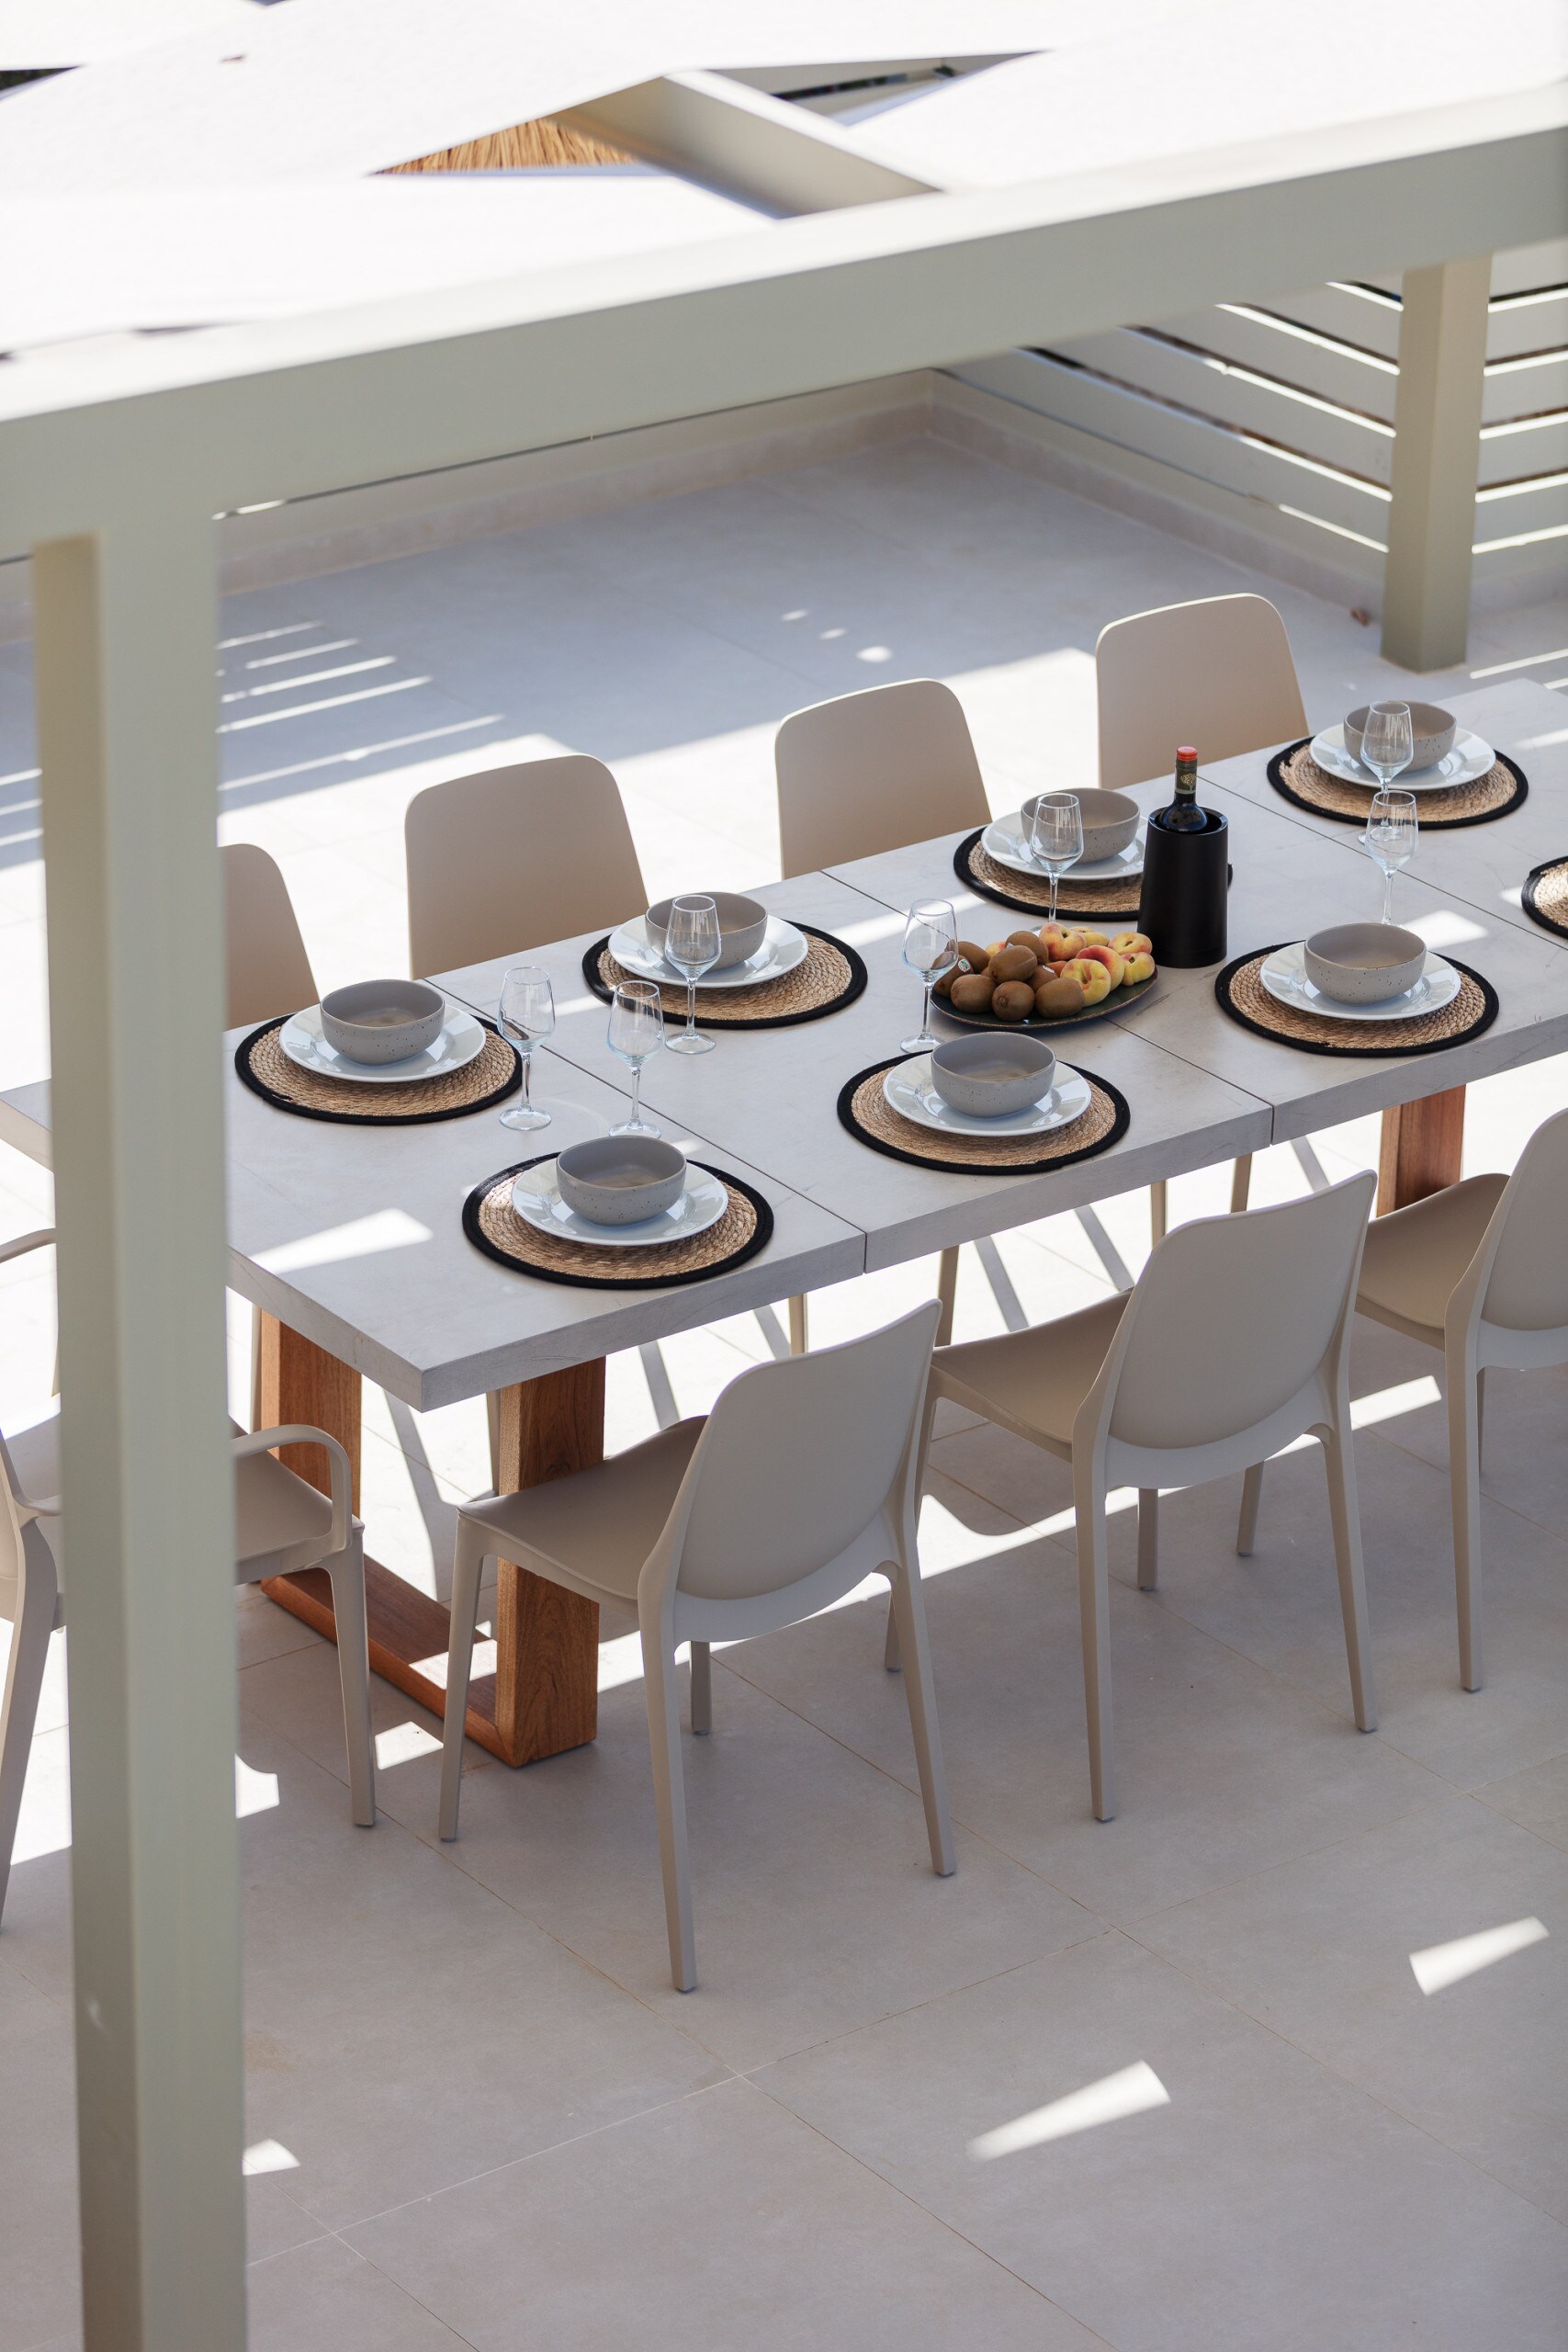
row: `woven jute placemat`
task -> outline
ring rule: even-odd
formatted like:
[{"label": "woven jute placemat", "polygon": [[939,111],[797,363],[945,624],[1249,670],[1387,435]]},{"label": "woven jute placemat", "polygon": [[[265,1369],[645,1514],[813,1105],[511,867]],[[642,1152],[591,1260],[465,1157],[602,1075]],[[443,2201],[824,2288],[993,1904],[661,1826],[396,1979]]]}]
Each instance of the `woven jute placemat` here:
[{"label": "woven jute placemat", "polygon": [[[1375,787],[1347,782],[1322,769],[1311,756],[1308,738],[1274,755],[1268,763],[1269,781],[1282,797],[1310,813],[1341,822],[1365,826]],[[1506,756],[1498,752],[1488,774],[1469,783],[1440,790],[1424,790],[1416,796],[1419,825],[1425,829],[1450,829],[1489,822],[1510,812],[1527,797],[1528,783],[1520,768]],[[1391,788],[1401,789],[1401,779],[1395,778]]]},{"label": "woven jute placemat", "polygon": [[1568,937],[1568,855],[1537,866],[1529,874],[1521,892],[1521,904],[1538,924],[1560,936]]},{"label": "woven jute placemat", "polygon": [[1496,1018],[1500,1002],[1491,984],[1467,966],[1447,957],[1463,978],[1459,995],[1440,1011],[1387,1022],[1341,1022],[1280,1004],[1264,988],[1259,976],[1261,966],[1287,942],[1235,958],[1218,974],[1213,986],[1220,1008],[1246,1029],[1303,1051],[1354,1058],[1438,1053],[1484,1033]]},{"label": "woven jute placemat", "polygon": [[240,1079],[254,1092],[281,1110],[304,1117],[364,1125],[424,1124],[464,1116],[500,1102],[520,1089],[520,1065],[514,1049],[486,1022],[487,1039],[479,1056],[457,1071],[412,1083],[380,1084],[331,1079],[299,1068],[282,1049],[279,1034],[285,1023],[279,1019],[263,1025],[245,1038],[235,1051],[235,1069]]},{"label": "woven jute placemat", "polygon": [[[1032,876],[998,864],[983,847],[983,831],[976,831],[958,845],[953,862],[957,877],[978,894],[1000,905],[1023,913],[1044,917],[1050,909],[1049,878]],[[1135,921],[1139,911],[1141,875],[1089,882],[1075,881],[1070,872],[1059,882],[1057,914]]]},{"label": "woven jute placemat", "polygon": [[1077,1119],[1045,1135],[994,1137],[942,1135],[904,1118],[888,1105],[882,1086],[886,1072],[909,1057],[894,1056],[848,1080],[838,1099],[838,1114],[842,1125],[863,1143],[886,1156],[936,1171],[959,1174],[1044,1172],[1085,1159],[1111,1148],[1127,1130],[1131,1114],[1125,1099],[1112,1084],[1075,1065],[1092,1091],[1090,1104]]},{"label": "woven jute placemat", "polygon": [[[696,1023],[700,1028],[759,1028],[798,1024],[828,1016],[858,998],[867,985],[866,967],[854,949],[829,933],[804,923],[795,926],[808,938],[808,954],[803,962],[777,979],[750,988],[698,989],[696,997]],[[642,977],[622,967],[609,952],[608,934],[586,952],[582,967],[588,986],[600,1000],[608,1002],[618,984]],[[661,1004],[667,1020],[685,1019],[686,993],[683,982],[659,983]]]},{"label": "woven jute placemat", "polygon": [[706,1280],[745,1263],[765,1247],[774,1226],[772,1211],[762,1193],[726,1171],[693,1160],[724,1183],[729,1197],[725,1214],[702,1234],[645,1248],[599,1248],[538,1230],[517,1216],[511,1203],[514,1178],[555,1155],[546,1153],[516,1164],[483,1180],[466,1196],[462,1221],[467,1238],[486,1255],[514,1271],[546,1282],[599,1289],[653,1290]]}]

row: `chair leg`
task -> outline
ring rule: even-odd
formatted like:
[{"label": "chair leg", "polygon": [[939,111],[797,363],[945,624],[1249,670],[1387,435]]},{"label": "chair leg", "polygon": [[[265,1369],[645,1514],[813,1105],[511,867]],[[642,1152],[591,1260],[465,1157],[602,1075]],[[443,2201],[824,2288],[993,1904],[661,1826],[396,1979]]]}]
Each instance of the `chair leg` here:
[{"label": "chair leg", "polygon": [[345,1551],[322,1563],[328,1573],[333,1600],[353,1818],[358,1826],[373,1826],[376,1819],[373,1740],[371,1724],[367,1612],[362,1536],[355,1526]]},{"label": "chair leg", "polygon": [[1245,1474],[1235,1547],[1239,1556],[1249,1556],[1255,1548],[1263,1486],[1265,1464],[1261,1463],[1252,1465]]},{"label": "chair leg", "polygon": [[902,1655],[897,1605],[897,1585],[890,1591],[885,1642],[884,1663],[886,1672],[894,1673],[902,1671]]},{"label": "chair leg", "polygon": [[918,1567],[897,1567],[892,1580],[892,1615],[897,1623],[902,1655],[907,1663],[904,1679],[933,1869],[939,1877],[953,1874],[955,1860],[929,1651]]},{"label": "chair leg", "polygon": [[1449,1363],[1446,1376],[1453,1545],[1461,1687],[1477,1691],[1483,1685],[1482,1570],[1480,1517],[1480,1445],[1479,1376],[1461,1364]]},{"label": "chair leg", "polygon": [[1248,1154],[1239,1158],[1233,1163],[1230,1210],[1234,1215],[1245,1212],[1248,1204],[1252,1169],[1252,1156]]},{"label": "chair leg", "polygon": [[51,1632],[56,1613],[58,1587],[51,1568],[36,1565],[24,1555],[22,1584],[0,1707],[0,1917],[4,1911],[9,1872]]},{"label": "chair leg", "polygon": [[484,1538],[459,1514],[455,1553],[443,1740],[443,1753],[438,1826],[442,1840],[457,1838],[468,1695],[471,1670],[471,1658],[484,1556]]},{"label": "chair leg", "polygon": [[1156,1244],[1165,1238],[1168,1230],[1168,1196],[1167,1180],[1161,1179],[1153,1181],[1149,1189],[1151,1233],[1151,1245]]},{"label": "chair leg", "polygon": [[696,1979],[675,1661],[665,1649],[661,1623],[656,1619],[641,1625],[645,1690],[672,1984],[679,1993],[695,1988]]},{"label": "chair leg", "polygon": [[695,1736],[708,1736],[712,1729],[711,1645],[693,1640],[690,1645],[690,1707],[692,1733]]},{"label": "chair leg", "polygon": [[788,1315],[789,1349],[792,1356],[802,1356],[809,1351],[808,1297],[804,1295],[791,1297],[787,1302]]},{"label": "chair leg", "polygon": [[959,1263],[959,1251],[956,1246],[942,1250],[939,1263],[938,1295],[941,1310],[933,1345],[940,1346],[951,1344],[953,1339]]},{"label": "chair leg", "polygon": [[1485,1395],[1485,1372],[1483,1368],[1476,1374],[1476,1460],[1478,1476],[1482,1467],[1483,1457]]},{"label": "chair leg", "polygon": [[1353,1453],[1348,1432],[1331,1426],[1320,1432],[1327,1477],[1336,1559],[1355,1719],[1361,1731],[1375,1731],[1378,1718],[1372,1669]]},{"label": "chair leg", "polygon": [[1158,1518],[1159,1494],[1157,1488],[1138,1491],[1137,1518],[1137,1583],[1140,1590],[1154,1591],[1157,1585]]},{"label": "chair leg", "polygon": [[1090,1476],[1076,1470],[1074,1486],[1081,1634],[1091,1782],[1091,1808],[1097,1820],[1109,1821],[1115,1815],[1113,1736],[1110,1652],[1108,1541],[1104,1491]]}]

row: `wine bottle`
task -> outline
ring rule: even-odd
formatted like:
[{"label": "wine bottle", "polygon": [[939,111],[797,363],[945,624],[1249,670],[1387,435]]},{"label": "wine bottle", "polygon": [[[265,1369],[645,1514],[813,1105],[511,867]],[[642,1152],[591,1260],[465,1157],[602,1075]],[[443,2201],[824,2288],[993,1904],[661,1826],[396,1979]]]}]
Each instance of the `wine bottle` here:
[{"label": "wine bottle", "polygon": [[1177,756],[1174,802],[1156,814],[1155,821],[1165,830],[1179,832],[1195,832],[1204,830],[1208,820],[1196,800],[1197,752],[1193,747],[1180,747]]}]

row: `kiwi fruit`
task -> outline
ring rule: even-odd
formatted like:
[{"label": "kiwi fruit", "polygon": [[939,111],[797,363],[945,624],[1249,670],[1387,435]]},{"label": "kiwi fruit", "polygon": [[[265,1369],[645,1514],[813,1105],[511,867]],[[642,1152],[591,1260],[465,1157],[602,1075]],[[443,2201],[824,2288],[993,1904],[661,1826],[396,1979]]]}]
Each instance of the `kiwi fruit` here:
[{"label": "kiwi fruit", "polygon": [[950,993],[951,1001],[956,1010],[972,1013],[985,1012],[990,1010],[997,984],[988,971],[963,975],[954,979]]},{"label": "kiwi fruit", "polygon": [[1034,1009],[1035,998],[1033,989],[1026,980],[1011,979],[1004,982],[996,989],[990,1007],[993,1015],[1003,1022],[1019,1023],[1028,1020]]},{"label": "kiwi fruit", "polygon": [[1016,982],[1032,982],[1038,965],[1038,959],[1032,949],[1021,945],[1008,945],[991,960],[989,969],[998,983]]},{"label": "kiwi fruit", "polygon": [[1029,930],[1017,930],[1009,935],[1006,944],[1010,946],[1023,946],[1038,956],[1042,934]]},{"label": "kiwi fruit", "polygon": [[955,953],[969,967],[971,973],[979,973],[985,969],[988,961],[988,950],[972,941],[960,939],[955,942]]},{"label": "kiwi fruit", "polygon": [[1033,1002],[1036,1012],[1044,1018],[1058,1018],[1081,1012],[1086,1004],[1085,991],[1077,981],[1065,977],[1058,977],[1045,981],[1034,990]]}]

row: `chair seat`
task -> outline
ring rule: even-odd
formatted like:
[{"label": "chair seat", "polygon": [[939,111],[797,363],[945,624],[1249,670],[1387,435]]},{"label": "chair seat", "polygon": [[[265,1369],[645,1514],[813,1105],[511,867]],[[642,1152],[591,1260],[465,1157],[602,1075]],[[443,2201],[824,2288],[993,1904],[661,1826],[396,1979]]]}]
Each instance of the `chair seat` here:
[{"label": "chair seat", "polygon": [[599,1465],[535,1487],[466,1506],[464,1516],[496,1539],[498,1555],[536,1567],[593,1598],[603,1597],[635,1605],[640,1572],[667,1520],[705,1419],[695,1416]]},{"label": "chair seat", "polygon": [[1104,1361],[1131,1294],[1121,1294],[1046,1325],[938,1350],[933,1360],[932,1391],[970,1408],[1016,1434],[1065,1454],[1069,1452],[1073,1425],[1080,1405]]},{"label": "chair seat", "polygon": [[1475,1253],[1507,1182],[1503,1174],[1485,1174],[1460,1182],[1406,1207],[1374,1219],[1368,1227],[1357,1303],[1359,1309],[1440,1346],[1449,1301],[1462,1272]]}]

